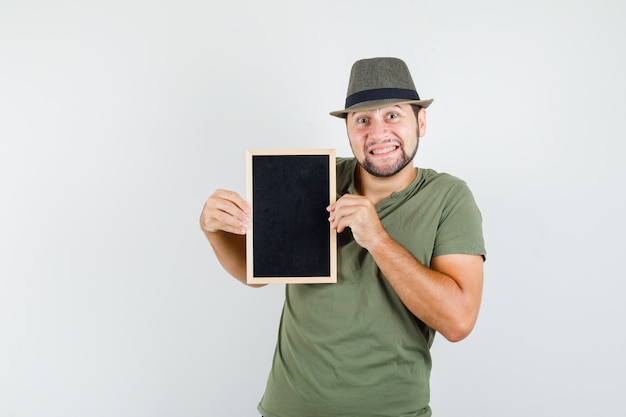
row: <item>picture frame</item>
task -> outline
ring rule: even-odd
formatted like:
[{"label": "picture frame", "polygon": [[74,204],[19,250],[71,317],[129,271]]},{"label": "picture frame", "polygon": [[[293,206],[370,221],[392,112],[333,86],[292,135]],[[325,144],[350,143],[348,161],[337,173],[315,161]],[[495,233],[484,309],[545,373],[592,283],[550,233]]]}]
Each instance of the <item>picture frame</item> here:
[{"label": "picture frame", "polygon": [[334,149],[283,149],[279,150],[248,150],[246,156],[246,196],[252,210],[250,226],[246,238],[247,284],[295,283],[302,284],[337,283],[337,233],[330,226],[326,207],[336,201],[336,158]]}]

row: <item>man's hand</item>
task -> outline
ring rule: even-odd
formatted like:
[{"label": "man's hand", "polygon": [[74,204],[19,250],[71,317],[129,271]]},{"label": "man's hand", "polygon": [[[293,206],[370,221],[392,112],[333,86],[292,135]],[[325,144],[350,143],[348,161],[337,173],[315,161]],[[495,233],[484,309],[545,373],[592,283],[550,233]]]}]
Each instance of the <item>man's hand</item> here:
[{"label": "man's hand", "polygon": [[327,207],[330,214],[329,219],[332,228],[341,233],[349,226],[355,240],[362,248],[369,249],[387,235],[381,223],[373,203],[365,197],[358,195],[346,194],[336,201],[338,202]]},{"label": "man's hand", "polygon": [[483,276],[483,257],[461,254],[444,255],[433,258],[430,267],[425,266],[418,262],[413,255],[387,234],[380,221],[374,205],[367,198],[356,195],[344,195],[334,205],[330,205],[327,209],[330,213],[329,220],[333,228],[340,232],[350,227],[356,242],[369,252],[387,280],[408,309],[417,317],[451,341],[458,341],[466,337],[471,331],[476,321],[481,299]]},{"label": "man's hand", "polygon": [[241,235],[245,235],[249,224],[251,208],[244,199],[238,194],[232,191],[218,189],[207,200],[202,211],[200,219],[200,225],[203,231],[210,233],[214,233],[218,231],[222,231]]}]

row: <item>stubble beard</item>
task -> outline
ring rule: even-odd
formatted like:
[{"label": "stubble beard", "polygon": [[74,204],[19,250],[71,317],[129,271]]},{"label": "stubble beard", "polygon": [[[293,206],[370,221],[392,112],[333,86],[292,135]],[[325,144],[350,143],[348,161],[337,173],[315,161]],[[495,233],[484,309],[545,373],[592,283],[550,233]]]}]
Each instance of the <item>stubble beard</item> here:
[{"label": "stubble beard", "polygon": [[381,167],[375,165],[370,158],[369,152],[367,153],[364,159],[360,164],[363,168],[367,172],[373,176],[381,178],[391,177],[399,172],[412,162],[417,152],[419,145],[419,135],[418,133],[417,141],[414,149],[410,155],[406,154],[404,147],[400,145],[401,154],[392,165]]}]

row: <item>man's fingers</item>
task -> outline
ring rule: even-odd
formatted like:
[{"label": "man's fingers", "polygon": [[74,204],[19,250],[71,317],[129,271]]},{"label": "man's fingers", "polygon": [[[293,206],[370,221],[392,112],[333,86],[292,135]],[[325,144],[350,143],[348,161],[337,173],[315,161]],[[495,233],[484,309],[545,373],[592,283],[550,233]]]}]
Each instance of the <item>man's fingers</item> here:
[{"label": "man's fingers", "polygon": [[240,215],[234,215],[229,212],[223,211],[216,211],[214,219],[222,226],[220,230],[228,231],[234,233],[242,234],[245,233],[248,226],[249,220],[248,216]]},{"label": "man's fingers", "polygon": [[249,222],[248,218],[239,218],[223,211],[215,210],[201,217],[201,225],[202,229],[208,232],[215,232],[219,230],[239,234],[245,234],[247,230]]},{"label": "man's fingers", "polygon": [[201,215],[200,222],[201,228],[207,232],[211,232],[222,231],[239,234],[245,234],[248,228],[249,220],[250,208],[246,201],[235,192],[224,190],[216,190],[213,194],[206,202]]},{"label": "man's fingers", "polygon": [[233,191],[225,190],[216,190],[213,196],[222,201],[227,201],[231,203],[244,213],[249,215],[250,211],[250,208],[247,202],[237,193]]}]

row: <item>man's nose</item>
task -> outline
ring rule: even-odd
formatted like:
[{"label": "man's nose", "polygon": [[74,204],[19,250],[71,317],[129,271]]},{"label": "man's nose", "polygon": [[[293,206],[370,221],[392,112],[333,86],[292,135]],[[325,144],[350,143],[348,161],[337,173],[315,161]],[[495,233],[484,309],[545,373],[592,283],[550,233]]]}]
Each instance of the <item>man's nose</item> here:
[{"label": "man's nose", "polygon": [[372,119],[370,122],[370,127],[369,136],[376,139],[384,138],[387,132],[388,128],[384,120],[376,119]]}]

